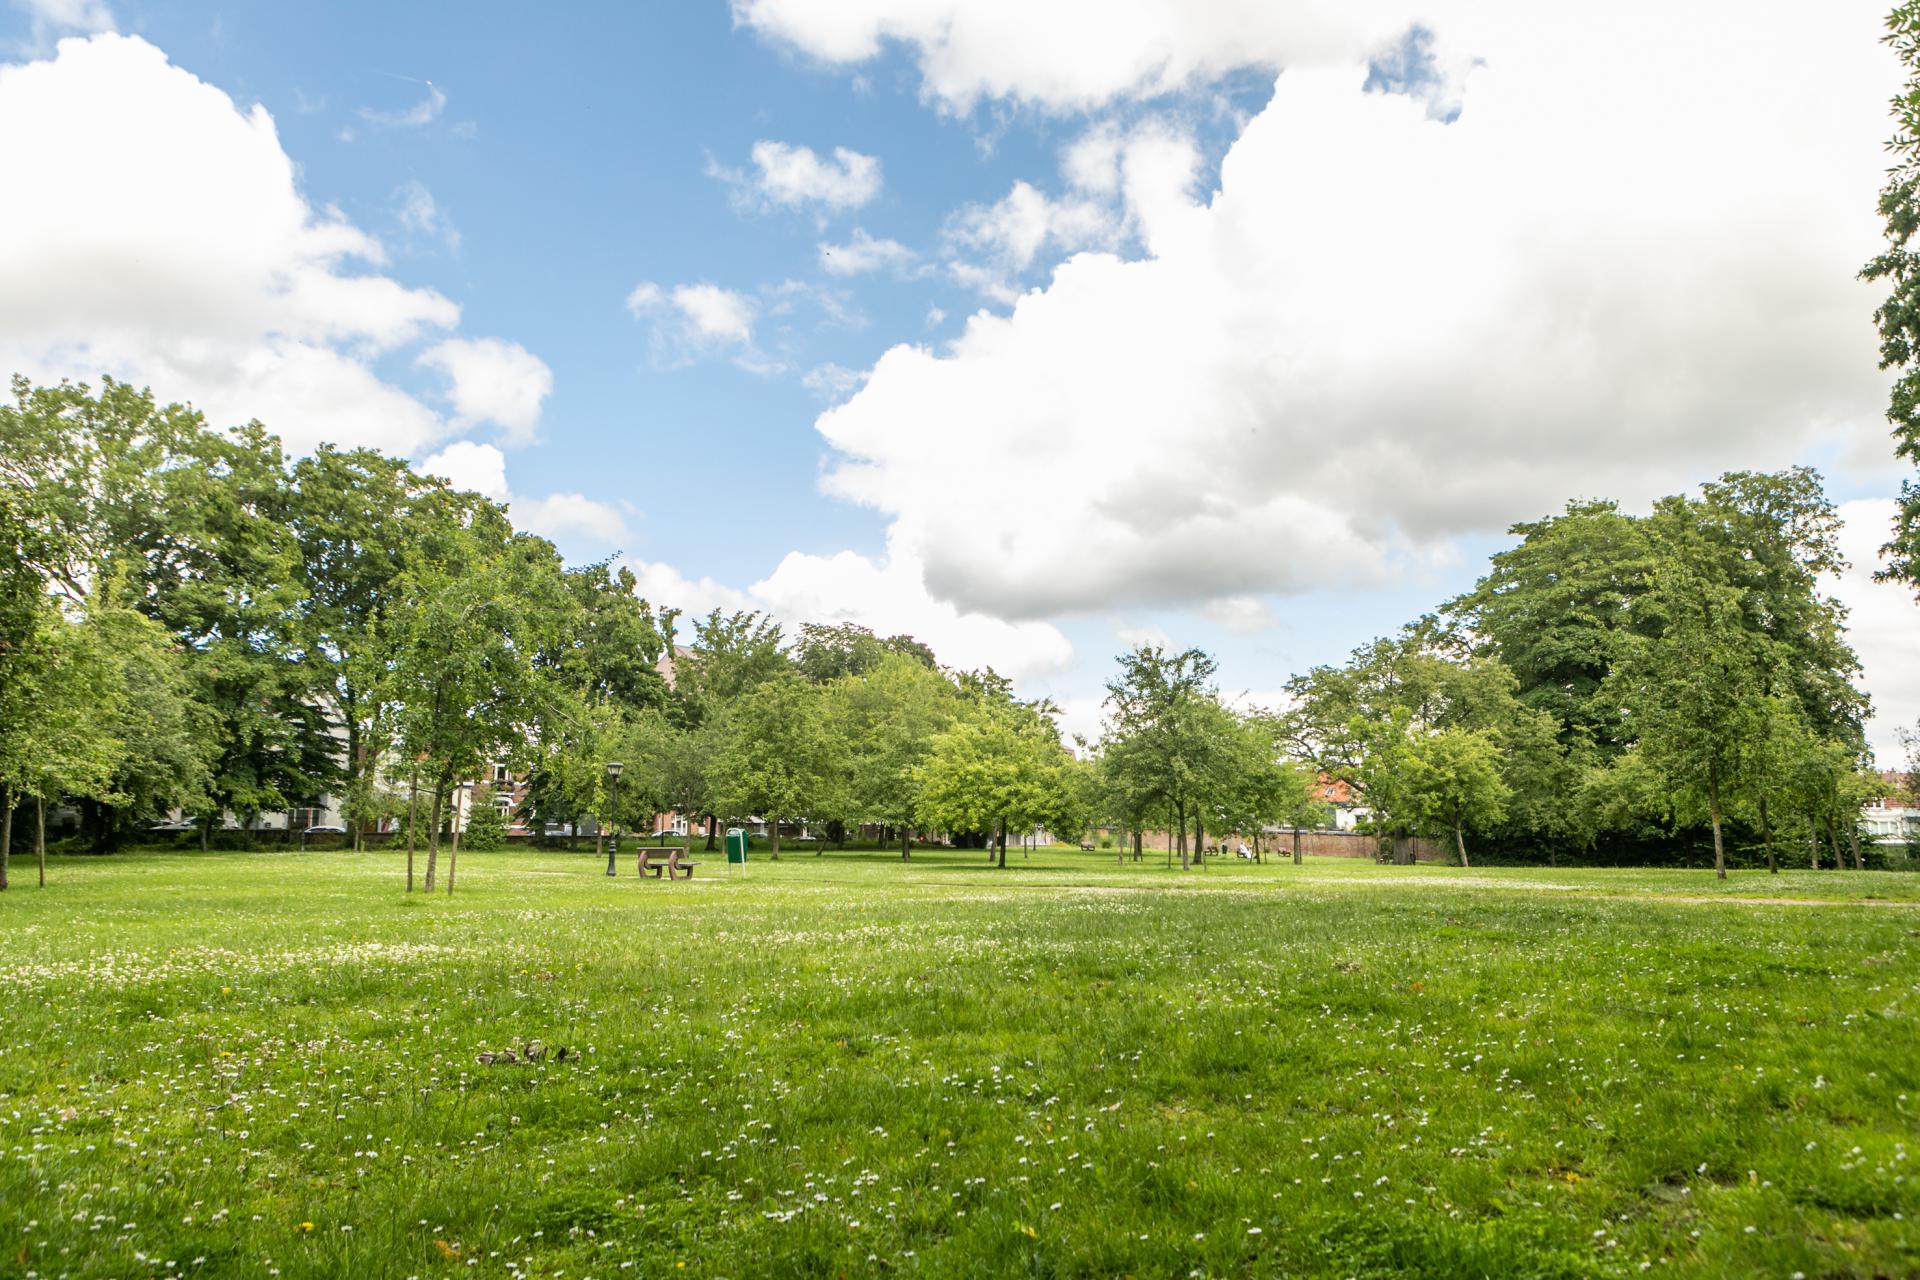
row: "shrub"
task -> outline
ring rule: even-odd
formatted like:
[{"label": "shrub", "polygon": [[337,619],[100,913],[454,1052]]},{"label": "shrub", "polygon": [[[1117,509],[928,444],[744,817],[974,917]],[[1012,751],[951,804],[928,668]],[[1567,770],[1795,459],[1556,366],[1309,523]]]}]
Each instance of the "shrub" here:
[{"label": "shrub", "polygon": [[506,847],[506,819],[497,806],[491,787],[482,786],[475,789],[470,799],[466,823],[461,838],[462,848],[478,851],[496,851]]}]

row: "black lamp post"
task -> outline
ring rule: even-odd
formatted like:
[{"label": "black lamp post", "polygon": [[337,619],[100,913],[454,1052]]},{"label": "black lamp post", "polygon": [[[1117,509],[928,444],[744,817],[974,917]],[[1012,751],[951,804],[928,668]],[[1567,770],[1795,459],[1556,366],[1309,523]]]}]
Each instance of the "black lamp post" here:
[{"label": "black lamp post", "polygon": [[624,767],[621,762],[609,762],[606,766],[611,785],[611,817],[612,837],[609,843],[609,859],[606,872],[609,877],[617,875],[616,863],[618,851],[619,830],[618,823],[618,780]]}]

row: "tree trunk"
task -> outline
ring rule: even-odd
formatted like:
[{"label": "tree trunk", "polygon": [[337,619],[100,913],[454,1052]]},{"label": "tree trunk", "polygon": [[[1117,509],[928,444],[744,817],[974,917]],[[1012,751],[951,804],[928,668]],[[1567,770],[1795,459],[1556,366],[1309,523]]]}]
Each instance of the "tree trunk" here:
[{"label": "tree trunk", "polygon": [[448,895],[451,896],[454,890],[454,883],[461,832],[460,811],[456,802],[453,818],[453,827],[446,881]]},{"label": "tree trunk", "polygon": [[705,851],[711,853],[716,850],[716,834],[717,816],[710,813],[707,817],[707,837]]},{"label": "tree trunk", "polygon": [[998,823],[998,869],[1006,869],[1006,850],[1007,828],[1006,820],[1003,816]]},{"label": "tree trunk", "polygon": [[360,727],[353,696],[349,693],[343,701],[348,739],[346,754],[348,764],[345,790],[353,811],[344,817],[352,832],[354,853],[363,851],[363,816],[357,796],[358,782],[365,772],[364,762],[361,758],[360,741]]},{"label": "tree trunk", "polygon": [[1194,858],[1197,865],[1204,866],[1206,856],[1204,818],[1196,812],[1194,832]]},{"label": "tree trunk", "polygon": [[1301,833],[1296,824],[1292,833],[1292,860],[1296,867],[1303,864]]},{"label": "tree trunk", "polygon": [[1820,868],[1820,853],[1817,828],[1810,823],[1809,832],[1811,859],[1811,869],[1817,872]]},{"label": "tree trunk", "polygon": [[1467,869],[1470,865],[1464,839],[1463,824],[1457,817],[1454,826],[1456,837],[1456,844],[1462,867]]},{"label": "tree trunk", "polygon": [[1717,779],[1709,779],[1709,795],[1714,845],[1716,878],[1722,880],[1726,878],[1719,790]]},{"label": "tree trunk", "polygon": [[1142,833],[1136,829],[1133,834],[1133,845],[1134,861],[1137,863],[1142,860],[1142,846],[1143,840]]},{"label": "tree trunk", "polygon": [[1183,871],[1191,869],[1191,860],[1187,844],[1188,832],[1185,823],[1185,811],[1183,805],[1176,808],[1176,823],[1178,830],[1178,841],[1181,866]]},{"label": "tree trunk", "polygon": [[44,797],[35,796],[36,817],[35,850],[39,887],[44,888],[46,879],[45,812]]},{"label": "tree trunk", "polygon": [[1780,874],[1775,853],[1767,798],[1763,793],[1758,802],[1758,815],[1761,823],[1765,853],[1770,875]]},{"label": "tree trunk", "polygon": [[779,857],[780,841],[779,819],[776,817],[769,820],[769,828],[771,835],[771,844],[770,861],[778,861]]},{"label": "tree trunk", "polygon": [[201,819],[198,823],[198,832],[200,848],[203,853],[209,852],[210,846],[210,835],[213,819],[209,817]]},{"label": "tree trunk", "polygon": [[418,764],[416,760],[410,774],[410,780],[406,861],[407,875],[407,892],[414,892],[415,870],[415,855],[417,828]]},{"label": "tree trunk", "polygon": [[1258,864],[1262,862],[1262,857],[1260,841],[1260,831],[1256,829],[1252,837],[1252,849],[1254,861]]},{"label": "tree trunk", "polygon": [[440,822],[444,800],[445,780],[436,780],[431,808],[431,813],[427,860],[422,889],[429,894],[434,891],[440,836]]},{"label": "tree trunk", "polygon": [[902,861],[910,861],[911,828],[903,824],[901,828],[901,839]]},{"label": "tree trunk", "polygon": [[1849,837],[1856,870],[1865,871],[1865,865],[1859,838],[1858,826],[1857,822],[1849,826]]},{"label": "tree trunk", "polygon": [[0,788],[0,796],[4,796],[4,801],[0,803],[0,892],[8,888],[8,875],[13,819],[16,797],[12,788]]},{"label": "tree trunk", "polygon": [[1846,864],[1840,848],[1836,826],[1830,814],[1824,821],[1829,843],[1833,856],[1834,869],[1844,869]]}]

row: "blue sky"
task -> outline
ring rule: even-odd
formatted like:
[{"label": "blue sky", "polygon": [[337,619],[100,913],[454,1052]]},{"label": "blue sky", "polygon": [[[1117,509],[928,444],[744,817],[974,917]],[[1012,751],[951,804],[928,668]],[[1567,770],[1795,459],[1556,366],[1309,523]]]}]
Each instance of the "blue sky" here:
[{"label": "blue sky", "polygon": [[[1283,4],[1242,14],[1157,0],[1121,12],[1078,1],[1021,10],[960,0],[749,0],[537,10],[508,5],[290,6],[15,0],[0,25],[0,154],[48,178],[9,200],[0,282],[21,305],[0,327],[0,357],[35,378],[115,372],[230,419],[258,414],[299,449],[319,439],[383,445],[502,497],[575,560],[622,552],[663,604],[753,607],[919,632],[953,661],[999,665],[1091,726],[1112,655],[1140,637],[1216,650],[1225,686],[1268,698],[1289,675],[1393,628],[1470,584],[1507,523],[1595,494],[1639,504],[1727,469],[1818,462],[1848,507],[1850,547],[1870,552],[1898,475],[1887,459],[1866,294],[1850,275],[1876,242],[1871,206],[1891,75],[1870,3],[1676,16],[1658,6],[1574,33],[1521,3],[1370,3],[1333,16]],[[1920,711],[1910,602],[1855,575],[1841,586],[1859,618],[1882,742]],[[136,277],[95,280],[76,301],[70,281],[118,260]],[[137,175],[131,203],[114,188],[101,169]],[[1717,102],[1767,102],[1733,123]]]}]

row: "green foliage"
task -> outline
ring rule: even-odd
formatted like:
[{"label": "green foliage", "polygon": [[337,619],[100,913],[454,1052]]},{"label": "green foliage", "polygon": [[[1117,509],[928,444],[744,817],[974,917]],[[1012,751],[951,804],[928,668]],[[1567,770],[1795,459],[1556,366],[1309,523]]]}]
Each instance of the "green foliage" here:
[{"label": "green foliage", "polygon": [[999,866],[1005,868],[1005,835],[1052,823],[1075,830],[1078,817],[1073,760],[1061,747],[1052,723],[1030,708],[998,703],[975,704],[945,731],[933,737],[925,759],[913,770],[918,809],[924,820],[952,831],[997,833],[1001,837]]},{"label": "green foliage", "polygon": [[493,789],[485,784],[474,788],[469,796],[466,823],[461,836],[463,848],[475,852],[497,851],[506,847],[508,822],[497,805]]},{"label": "green foliage", "polygon": [[781,819],[808,818],[823,821],[845,810],[843,746],[825,724],[825,694],[789,669],[784,669],[749,689],[730,705],[720,723],[720,736],[709,767],[713,806],[720,812],[764,817],[774,826],[776,852],[778,847],[777,824]]},{"label": "green foliage", "polygon": [[[1896,455],[1920,467],[1920,319],[1920,259],[1911,242],[1920,226],[1920,2],[1905,0],[1893,7],[1886,20],[1885,42],[1893,49],[1907,75],[1906,84],[1891,104],[1895,127],[1887,148],[1896,157],[1878,202],[1889,246],[1862,268],[1861,279],[1887,283],[1889,296],[1873,315],[1881,336],[1880,368],[1897,370],[1886,415],[1893,426]],[[1905,479],[1890,540],[1881,550],[1888,562],[1879,576],[1909,584],[1920,593],[1920,482]]]}]

